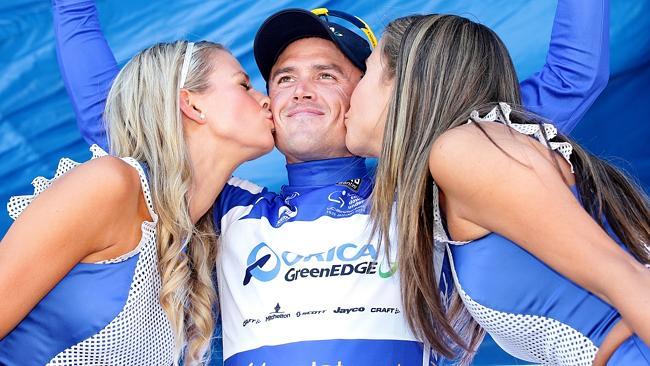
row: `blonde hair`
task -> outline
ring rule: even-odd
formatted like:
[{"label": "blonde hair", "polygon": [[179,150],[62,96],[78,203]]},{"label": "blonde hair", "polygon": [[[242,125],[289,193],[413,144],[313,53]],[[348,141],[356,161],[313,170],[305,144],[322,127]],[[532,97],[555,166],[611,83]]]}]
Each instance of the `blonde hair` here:
[{"label": "blonde hair", "polygon": [[207,362],[209,356],[208,352],[215,322],[214,315],[217,297],[213,280],[213,275],[217,252],[217,241],[210,210],[193,225],[189,211],[189,191],[193,178],[189,153],[184,139],[182,115],[179,104],[179,92],[181,87],[191,92],[202,93],[210,87],[208,80],[214,66],[211,57],[216,51],[225,49],[220,45],[208,42],[196,43],[189,58],[189,66],[184,86],[179,85],[182,65],[188,45],[184,40],[171,43],[161,43],[144,50],[132,58],[118,74],[108,95],[104,117],[107,129],[111,154],[118,156],[130,156],[147,165],[153,202],[159,218],[157,226],[157,249],[161,279],[160,302],[170,321],[174,332],[176,363],[183,357],[185,365]]}]

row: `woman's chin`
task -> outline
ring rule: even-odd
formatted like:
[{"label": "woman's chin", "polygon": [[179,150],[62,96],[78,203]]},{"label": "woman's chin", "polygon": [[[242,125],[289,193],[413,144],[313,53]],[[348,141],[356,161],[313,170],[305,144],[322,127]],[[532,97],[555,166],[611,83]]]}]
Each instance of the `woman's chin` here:
[{"label": "woman's chin", "polygon": [[349,141],[346,137],[346,146],[348,150],[351,153],[356,156],[362,157],[373,158],[377,157],[365,144],[358,144],[352,141]]}]

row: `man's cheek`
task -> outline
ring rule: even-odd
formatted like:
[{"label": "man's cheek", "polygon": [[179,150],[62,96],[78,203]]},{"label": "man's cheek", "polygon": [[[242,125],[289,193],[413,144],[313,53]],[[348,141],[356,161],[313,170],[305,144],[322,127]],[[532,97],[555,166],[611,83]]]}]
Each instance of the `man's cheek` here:
[{"label": "man's cheek", "polygon": [[268,91],[268,95],[270,99],[271,107],[273,109],[275,105],[279,105],[282,103],[282,99],[281,90],[275,89],[271,89]]}]

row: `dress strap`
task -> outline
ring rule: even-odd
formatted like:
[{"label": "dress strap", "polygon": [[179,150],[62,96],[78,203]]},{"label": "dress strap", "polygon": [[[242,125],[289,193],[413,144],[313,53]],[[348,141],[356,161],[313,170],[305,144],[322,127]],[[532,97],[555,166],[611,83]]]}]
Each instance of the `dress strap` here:
[{"label": "dress strap", "polygon": [[150,214],[154,222],[157,222],[157,215],[154,210],[153,203],[149,183],[148,176],[145,170],[145,164],[139,162],[133,158],[129,157],[124,157],[120,159],[135,168],[139,175],[140,179],[141,186],[149,214]]},{"label": "dress strap", "polygon": [[433,200],[434,222],[434,241],[454,245],[463,245],[468,243],[471,241],[454,241],[449,238],[442,222],[442,216],[440,212],[439,203],[439,191],[438,187],[434,181],[433,186]]},{"label": "dress strap", "polygon": [[472,111],[467,123],[478,122],[500,122],[525,135],[534,137],[541,143],[548,148],[561,154],[569,164],[571,168],[571,172],[574,173],[574,169],[570,159],[573,149],[572,145],[568,142],[554,142],[548,141],[558,136],[557,128],[553,125],[548,123],[536,124],[523,124],[510,122],[510,114],[512,110],[509,104],[501,102],[483,117],[480,117],[478,111]]},{"label": "dress strap", "polygon": [[153,208],[153,203],[149,186],[148,178],[142,163],[130,157],[122,157],[121,160],[130,165],[138,172],[142,190],[149,213],[152,218],[152,221],[144,221],[141,226],[142,234],[141,240],[136,247],[132,250],[115,258],[96,262],[96,264],[106,264],[122,262],[141,252],[143,245],[155,245],[155,231],[158,220],[158,217]]}]

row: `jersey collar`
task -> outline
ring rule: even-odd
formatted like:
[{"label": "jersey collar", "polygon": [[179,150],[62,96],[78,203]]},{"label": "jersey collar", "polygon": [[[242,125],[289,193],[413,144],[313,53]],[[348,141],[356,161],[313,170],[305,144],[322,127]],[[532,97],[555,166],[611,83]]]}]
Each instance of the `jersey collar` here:
[{"label": "jersey collar", "polygon": [[285,165],[288,173],[288,181],[290,186],[321,186],[333,184],[359,178],[365,178],[368,174],[365,163],[365,159],[360,157],[344,157],[342,158],[336,158],[289,164]]}]

